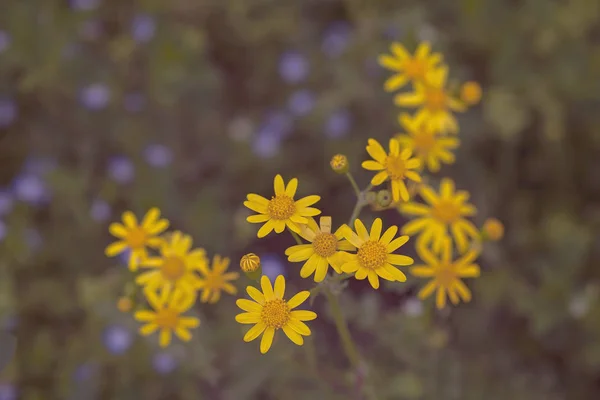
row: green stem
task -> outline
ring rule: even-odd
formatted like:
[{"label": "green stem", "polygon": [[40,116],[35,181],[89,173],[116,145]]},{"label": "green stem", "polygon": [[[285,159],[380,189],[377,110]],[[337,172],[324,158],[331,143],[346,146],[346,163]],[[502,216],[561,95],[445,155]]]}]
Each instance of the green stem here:
[{"label": "green stem", "polygon": [[335,325],[343,345],[344,351],[348,359],[354,368],[357,369],[360,365],[360,357],[349,331],[347,323],[343,314],[337,297],[328,289],[325,292],[334,319]]},{"label": "green stem", "polygon": [[360,198],[361,191],[355,180],[350,172],[347,172],[346,175],[350,182],[354,190],[357,197],[358,198]]},{"label": "green stem", "polygon": [[370,184],[361,192],[359,192],[355,206],[350,217],[348,225],[351,227],[358,216],[366,204],[366,193],[372,188],[372,184]]},{"label": "green stem", "polygon": [[298,245],[299,245],[303,244],[301,239],[297,233],[289,229],[288,229],[291,234],[294,238]]}]

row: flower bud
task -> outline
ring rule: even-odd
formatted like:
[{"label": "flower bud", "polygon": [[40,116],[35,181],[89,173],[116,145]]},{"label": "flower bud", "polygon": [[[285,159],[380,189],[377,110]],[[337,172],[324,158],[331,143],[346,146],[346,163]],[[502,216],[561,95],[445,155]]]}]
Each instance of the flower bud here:
[{"label": "flower bud", "polygon": [[482,91],[481,87],[478,83],[473,81],[470,81],[463,84],[461,88],[460,97],[462,101],[469,105],[477,104],[480,100],[482,95]]},{"label": "flower bud", "polygon": [[117,309],[122,312],[126,313],[132,310],[134,304],[133,303],[132,299],[129,297],[123,296],[118,299],[117,305]]},{"label": "flower bud", "polygon": [[253,253],[249,253],[245,255],[240,259],[240,267],[242,270],[250,279],[255,280],[259,278],[262,273],[261,262],[260,257]]},{"label": "flower bud", "polygon": [[392,196],[389,190],[381,190],[377,193],[376,198],[376,202],[379,207],[386,208],[390,206],[392,202]]},{"label": "flower bud", "polygon": [[503,237],[504,233],[504,226],[501,221],[495,218],[489,218],[483,223],[482,234],[483,240],[488,239],[486,240],[498,241]]},{"label": "flower bud", "polygon": [[349,164],[348,160],[346,156],[342,154],[337,154],[332,157],[332,158],[330,162],[330,165],[333,171],[339,174],[346,174],[349,170]]},{"label": "flower bud", "polygon": [[370,191],[365,194],[365,200],[368,205],[373,206],[377,205],[377,193],[372,191]]}]

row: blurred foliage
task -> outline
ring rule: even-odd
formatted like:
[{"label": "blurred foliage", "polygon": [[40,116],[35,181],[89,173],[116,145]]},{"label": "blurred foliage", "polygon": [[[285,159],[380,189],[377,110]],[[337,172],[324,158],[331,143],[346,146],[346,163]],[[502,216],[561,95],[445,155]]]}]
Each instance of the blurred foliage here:
[{"label": "blurred foliage", "polygon": [[[53,399],[354,399],[356,377],[350,372],[322,297],[313,304],[320,317],[311,326],[318,360],[314,369],[305,349],[278,339],[269,355],[260,356],[257,345],[242,342],[243,330],[233,319],[237,309],[231,296],[214,306],[196,309],[203,322],[189,345],[175,344],[165,353],[158,352],[156,342],[136,336],[137,323],[115,307],[129,277],[124,266],[102,255],[109,238],[106,226],[128,208],[140,213],[157,205],[176,227],[193,235],[196,244],[236,259],[247,252],[280,254],[294,241],[284,234],[258,242],[241,205],[246,193],[270,193],[273,175],[298,176],[302,195],[317,193],[323,197],[319,206],[338,220],[345,220],[353,208],[352,191],[345,180],[328,169],[330,156],[346,153],[360,184],[368,183],[368,174],[358,170],[368,136],[383,140],[397,133],[396,110],[381,85],[387,75],[374,61],[395,39],[414,49],[418,40],[430,40],[450,65],[451,80],[476,80],[484,89],[482,104],[460,117],[462,143],[456,164],[441,171],[469,191],[479,209],[478,224],[487,216],[495,216],[507,226],[504,241],[487,246],[481,259],[482,277],[473,283],[474,302],[440,314],[414,299],[416,280],[374,292],[363,282],[352,281],[342,300],[362,354],[366,356],[379,399],[449,399],[580,400],[600,397],[600,4],[597,0],[435,0],[402,2],[387,0],[276,1],[272,0],[171,1],[61,0],[28,1],[6,0],[0,7],[0,184],[15,202],[2,217],[0,252],[0,318],[19,340],[15,362],[0,375],[0,398],[7,400],[14,385],[22,400]],[[151,160],[146,149],[153,144],[165,145],[172,159],[169,163]],[[294,265],[284,265],[293,290],[306,288]],[[303,89],[315,103],[298,107],[291,98]],[[113,328],[119,326],[122,351],[107,343]],[[385,211],[386,225],[404,223],[399,215]],[[32,196],[44,189],[42,201],[32,201]],[[280,59],[298,53],[291,63]]]}]

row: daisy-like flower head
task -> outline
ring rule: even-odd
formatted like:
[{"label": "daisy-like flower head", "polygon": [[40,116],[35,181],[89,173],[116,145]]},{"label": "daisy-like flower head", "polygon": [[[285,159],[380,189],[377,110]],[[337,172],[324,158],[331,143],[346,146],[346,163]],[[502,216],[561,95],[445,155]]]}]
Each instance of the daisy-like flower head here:
[{"label": "daisy-like flower head", "polygon": [[128,265],[132,271],[136,271],[140,261],[147,257],[147,247],[158,248],[164,241],[158,236],[169,227],[169,221],[166,219],[160,219],[160,210],[157,208],[152,208],[146,214],[143,219],[141,224],[138,224],[137,218],[130,210],[123,213],[122,218],[123,224],[117,223],[111,223],[109,227],[109,232],[120,240],[113,243],[105,249],[106,256],[111,257],[115,256],[129,249],[130,253]]},{"label": "daisy-like flower head", "polygon": [[455,191],[454,182],[447,177],[441,180],[439,196],[430,186],[422,185],[419,190],[421,196],[428,204],[411,203],[399,204],[399,210],[406,214],[418,216],[419,217],[407,223],[402,229],[403,233],[411,236],[419,234],[417,241],[417,248],[424,248],[433,243],[433,250],[439,254],[444,240],[450,232],[454,238],[458,251],[462,254],[468,250],[471,242],[480,238],[479,232],[473,223],[465,219],[476,214],[476,208],[468,203],[469,193],[465,191]]},{"label": "daisy-like flower head", "polygon": [[410,269],[411,274],[416,277],[431,278],[430,282],[422,288],[418,294],[419,299],[424,299],[428,297],[437,289],[436,300],[436,305],[438,309],[444,308],[446,304],[446,293],[454,305],[459,304],[459,297],[464,302],[469,302],[471,298],[471,292],[460,278],[474,278],[479,276],[480,272],[480,267],[472,262],[478,257],[478,251],[471,250],[457,260],[453,260],[452,247],[451,239],[446,238],[443,243],[440,259],[437,257],[426,248],[422,247],[417,248],[419,256],[426,265],[416,265]]},{"label": "daisy-like flower head", "polygon": [[309,207],[320,200],[320,196],[314,195],[305,197],[294,202],[294,198],[298,184],[297,178],[291,179],[286,186],[281,175],[277,174],[274,180],[274,189],[275,195],[269,200],[257,194],[248,194],[244,206],[260,214],[248,216],[247,221],[253,223],[265,223],[258,231],[257,236],[261,238],[267,235],[273,230],[277,233],[283,232],[286,226],[291,230],[300,234],[299,224],[305,224],[309,222],[306,217],[319,215],[321,211],[316,208]]},{"label": "daisy-like flower head", "polygon": [[407,266],[413,264],[413,258],[392,253],[408,241],[409,236],[394,237],[398,231],[398,226],[391,226],[381,236],[382,228],[382,222],[381,218],[375,218],[369,233],[363,223],[357,218],[354,223],[356,233],[349,228],[344,230],[344,237],[357,248],[357,254],[349,254],[349,260],[344,263],[341,268],[343,272],[355,274],[356,279],[361,280],[368,278],[369,282],[374,289],[379,289],[379,277],[389,281],[406,281],[406,275],[393,265]]},{"label": "daisy-like flower head", "polygon": [[314,281],[319,282],[323,281],[331,264],[336,273],[341,273],[341,267],[349,254],[342,250],[351,251],[356,248],[343,238],[342,232],[347,226],[343,225],[332,234],[331,227],[332,222],[331,217],[320,217],[320,227],[313,218],[309,218],[308,225],[301,226],[301,231],[300,235],[311,244],[296,245],[287,249],[285,253],[288,257],[288,261],[295,262],[306,261],[300,271],[301,278],[306,278],[314,273]]},{"label": "daisy-like flower head", "polygon": [[428,72],[438,66],[442,59],[442,55],[438,53],[430,53],[431,47],[428,42],[421,42],[415,52],[414,56],[409,53],[402,44],[395,42],[391,46],[392,55],[380,55],[378,59],[380,65],[397,73],[386,80],[384,87],[385,91],[389,92],[397,90],[410,81],[415,82],[420,82],[424,80]]},{"label": "daisy-like flower head", "polygon": [[459,146],[460,142],[458,138],[443,136],[432,130],[425,120],[425,115],[421,114],[414,118],[403,112],[399,118],[399,122],[405,129],[408,134],[400,134],[395,137],[403,148],[411,149],[415,154],[417,159],[432,172],[438,172],[440,169],[440,163],[452,164],[455,160],[455,156],[451,151],[455,149]]},{"label": "daisy-like flower head", "polygon": [[146,336],[151,334],[160,329],[159,343],[161,347],[167,347],[171,341],[171,337],[173,332],[183,341],[189,341],[192,336],[189,329],[198,327],[200,323],[199,318],[181,316],[194,305],[196,294],[184,290],[166,291],[162,291],[159,296],[155,291],[146,289],[144,293],[153,311],[146,310],[138,311],[134,314],[135,319],[146,324],[140,328],[140,334]]},{"label": "daisy-like flower head", "polygon": [[448,69],[445,65],[439,68],[428,72],[425,82],[417,83],[414,86],[414,92],[410,93],[403,93],[396,95],[395,100],[396,105],[403,107],[421,107],[417,113],[417,118],[423,118],[430,129],[436,132],[445,133],[458,133],[458,125],[452,111],[462,112],[466,110],[465,104],[451,96],[446,86],[447,81]]},{"label": "daisy-like flower head", "polygon": [[218,255],[214,255],[211,269],[206,264],[200,265],[199,269],[202,275],[201,282],[196,287],[202,291],[200,299],[202,303],[215,303],[220,299],[221,291],[224,291],[229,294],[234,295],[238,292],[234,285],[230,282],[239,278],[239,272],[226,272],[228,268],[230,261],[227,257],[223,258]]},{"label": "daisy-like flower head", "polygon": [[169,235],[169,241],[163,244],[160,249],[160,256],[156,257],[149,257],[141,262],[140,267],[151,270],[141,273],[136,279],[136,283],[144,286],[150,289],[156,290],[161,289],[169,291],[175,288],[180,288],[191,292],[195,292],[195,288],[200,284],[200,280],[196,272],[207,265],[206,254],[204,249],[195,249],[191,251],[192,243],[192,238],[184,233],[177,231]]},{"label": "daisy-like flower head", "polygon": [[412,150],[407,148],[400,151],[400,145],[397,139],[390,139],[389,144],[390,152],[386,153],[381,144],[374,139],[369,139],[366,149],[369,154],[374,160],[370,160],[362,162],[362,167],[368,170],[375,171],[380,171],[371,179],[371,184],[375,186],[379,185],[389,179],[391,183],[392,197],[395,202],[402,200],[409,201],[410,197],[408,190],[404,181],[408,178],[416,182],[421,182],[421,176],[414,170],[421,166],[421,162],[416,158],[411,158],[412,154]]},{"label": "daisy-like flower head", "polygon": [[268,277],[263,275],[261,279],[262,292],[251,286],[246,287],[247,293],[254,300],[238,299],[236,303],[244,312],[235,316],[236,321],[242,324],[255,324],[244,336],[244,341],[249,342],[263,334],[260,345],[260,352],[264,354],[270,349],[276,331],[282,329],[286,335],[293,343],[300,345],[304,344],[303,336],[308,336],[312,333],[309,328],[303,321],[313,320],[318,316],[313,311],[301,310],[292,310],[304,302],[310,295],[310,291],[303,291],[296,294],[288,301],[284,301],[285,280],[282,275],[277,276],[273,287]]}]

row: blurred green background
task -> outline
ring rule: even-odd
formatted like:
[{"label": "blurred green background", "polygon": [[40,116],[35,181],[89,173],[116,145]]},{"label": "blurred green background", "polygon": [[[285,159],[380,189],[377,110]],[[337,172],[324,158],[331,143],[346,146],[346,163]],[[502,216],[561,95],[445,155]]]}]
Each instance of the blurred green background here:
[{"label": "blurred green background", "polygon": [[[480,260],[482,277],[469,283],[475,300],[445,313],[433,312],[431,301],[419,302],[414,295],[423,282],[412,280],[373,291],[365,282],[353,281],[341,297],[356,341],[370,366],[379,399],[494,400],[583,400],[600,398],[600,3],[596,0],[433,0],[400,2],[393,0],[168,0],[3,0],[0,11],[0,326],[15,333],[19,341],[15,362],[0,374],[0,400],[174,399],[245,400],[358,399],[354,374],[350,371],[322,296],[313,305],[320,317],[311,324],[319,368],[309,369],[305,350],[280,338],[269,353],[261,357],[257,343],[243,343],[244,328],[233,320],[237,309],[230,295],[215,305],[194,308],[203,321],[192,342],[159,350],[155,338],[143,339],[136,334],[138,323],[115,307],[129,276],[121,261],[105,258],[102,251],[111,240],[106,226],[128,208],[140,215],[152,206],[159,206],[174,227],[192,234],[197,245],[232,258],[234,269],[241,254],[251,251],[261,255],[266,274],[286,273],[291,291],[310,288],[312,281],[299,279],[298,264],[286,264],[282,251],[294,242],[287,234],[256,240],[256,226],[246,223],[242,202],[249,191],[270,196],[274,174],[300,178],[299,195],[321,194],[320,208],[339,222],[347,219],[355,203],[349,183],[329,170],[328,161],[334,153],[347,153],[359,184],[365,186],[371,174],[359,169],[368,137],[385,140],[399,131],[391,95],[384,93],[381,85],[388,75],[375,61],[395,39],[413,50],[420,40],[429,40],[450,66],[451,81],[480,81],[485,93],[481,104],[459,118],[462,142],[455,165],[441,170],[470,192],[479,211],[477,223],[492,215],[505,222],[506,236],[502,242],[486,245]],[[405,223],[396,212],[384,212],[384,225]]]}]

